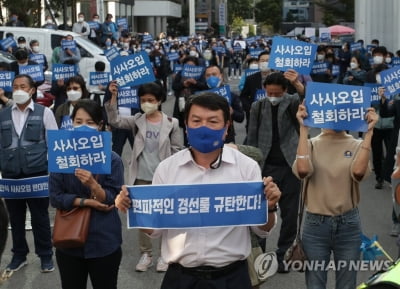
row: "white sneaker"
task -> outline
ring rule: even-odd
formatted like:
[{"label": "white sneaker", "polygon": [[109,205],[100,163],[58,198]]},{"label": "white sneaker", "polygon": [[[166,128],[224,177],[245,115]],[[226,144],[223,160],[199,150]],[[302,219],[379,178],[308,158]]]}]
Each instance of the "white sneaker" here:
[{"label": "white sneaker", "polygon": [[168,268],[168,263],[164,262],[164,261],[160,256],[157,261],[156,270],[158,272],[166,272]]},{"label": "white sneaker", "polygon": [[137,265],[136,266],[136,271],[143,272],[147,271],[149,267],[153,266],[152,257],[147,254],[149,253],[143,253]]}]

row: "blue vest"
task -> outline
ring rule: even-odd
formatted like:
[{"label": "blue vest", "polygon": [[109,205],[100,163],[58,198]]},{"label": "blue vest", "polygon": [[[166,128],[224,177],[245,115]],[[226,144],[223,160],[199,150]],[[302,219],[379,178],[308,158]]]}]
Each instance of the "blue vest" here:
[{"label": "blue vest", "polygon": [[1,145],[0,152],[0,164],[3,178],[8,178],[29,177],[29,175],[37,175],[41,173],[47,174],[47,146],[45,136],[46,131],[44,126],[43,119],[44,111],[45,107],[35,103],[34,106],[34,111],[30,111],[20,136],[17,135],[12,119],[12,106],[4,109],[0,114],[0,141]]}]

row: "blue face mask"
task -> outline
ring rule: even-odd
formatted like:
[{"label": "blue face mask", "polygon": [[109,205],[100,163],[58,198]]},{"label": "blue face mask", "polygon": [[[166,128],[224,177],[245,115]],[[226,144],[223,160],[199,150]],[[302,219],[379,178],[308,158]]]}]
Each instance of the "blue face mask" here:
[{"label": "blue face mask", "polygon": [[208,86],[210,87],[208,88],[214,88],[218,87],[221,81],[219,77],[215,76],[210,76],[207,80],[207,82],[206,80]]},{"label": "blue face mask", "polygon": [[187,134],[188,142],[193,148],[202,153],[208,153],[220,148],[222,148],[223,144],[223,137],[226,130],[225,127],[219,130],[211,129],[205,126],[197,128],[187,128]]},{"label": "blue face mask", "polygon": [[80,126],[75,126],[74,129],[74,131],[85,131],[83,132],[91,131],[89,132],[97,131],[97,127],[93,127],[88,125],[78,125]]}]

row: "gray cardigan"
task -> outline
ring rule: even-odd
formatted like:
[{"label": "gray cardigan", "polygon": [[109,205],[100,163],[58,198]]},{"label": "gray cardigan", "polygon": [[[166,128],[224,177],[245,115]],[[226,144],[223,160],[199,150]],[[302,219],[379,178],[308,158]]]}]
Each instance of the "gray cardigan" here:
[{"label": "gray cardigan", "polygon": [[[105,105],[108,121],[111,125],[117,128],[130,129],[134,135],[134,142],[131,160],[129,165],[128,184],[133,185],[137,176],[138,164],[138,159],[143,150],[145,145],[146,123],[146,114],[138,113],[133,116],[121,116],[118,114],[117,105],[111,105],[108,101]],[[159,158],[163,160],[180,150],[183,144],[182,136],[177,119],[169,117],[164,113],[162,113],[163,115],[160,133],[159,146]]]},{"label": "gray cardigan", "polygon": [[[281,97],[285,98],[280,102],[278,110],[278,126],[280,143],[282,152],[289,167],[291,167],[295,159],[299,137],[298,132],[298,123],[296,117],[297,110],[300,103],[300,99],[298,94],[291,95],[286,93]],[[271,149],[272,143],[272,119],[271,104],[269,100],[266,98],[252,104],[250,112],[250,116],[247,140],[247,144],[253,146],[260,148],[264,156],[260,167],[263,169],[265,161]]]}]

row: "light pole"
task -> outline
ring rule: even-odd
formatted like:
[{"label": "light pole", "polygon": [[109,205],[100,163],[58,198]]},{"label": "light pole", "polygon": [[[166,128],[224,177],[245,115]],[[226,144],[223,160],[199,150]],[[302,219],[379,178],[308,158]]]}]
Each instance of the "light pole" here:
[{"label": "light pole", "polygon": [[189,35],[194,35],[195,33],[195,0],[189,0]]}]

